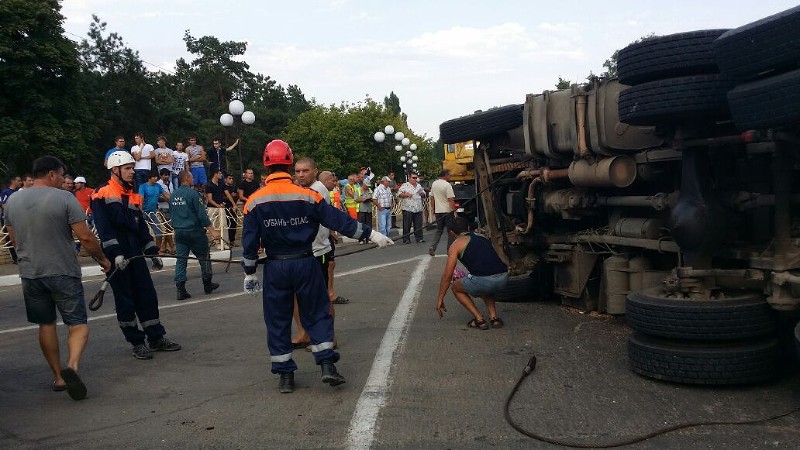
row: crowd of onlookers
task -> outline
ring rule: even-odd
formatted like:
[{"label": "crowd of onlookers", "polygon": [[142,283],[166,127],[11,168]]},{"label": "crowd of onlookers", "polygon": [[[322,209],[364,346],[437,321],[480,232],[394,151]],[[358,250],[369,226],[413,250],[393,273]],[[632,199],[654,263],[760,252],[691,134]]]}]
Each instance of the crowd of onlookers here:
[{"label": "crowd of onlookers", "polygon": [[[240,223],[241,208],[258,188],[264,185],[266,175],[260,173],[257,180],[255,170],[248,168],[237,177],[228,169],[227,154],[237,148],[239,140],[225,148],[219,139],[213,139],[211,147],[207,149],[198,143],[196,136],[189,136],[186,143],[178,140],[171,149],[165,136],[157,136],[155,147],[146,141],[143,133],[135,133],[133,146],[128,150],[124,136],[115,137],[114,146],[105,153],[103,164],[105,168],[109,155],[116,151],[123,151],[131,154],[136,162],[133,190],[143,196],[143,210],[162,254],[174,254],[175,246],[171,234],[168,197],[178,186],[178,174],[185,169],[193,175],[194,186],[201,194],[217,229],[227,230],[228,245],[235,246],[236,231]],[[391,228],[396,227],[396,219],[392,212],[400,200],[403,212],[404,243],[410,243],[410,231],[413,226],[416,242],[422,242],[422,225],[424,221],[426,193],[420,184],[418,174],[408,174],[409,181],[401,185],[395,179],[393,171],[378,180],[369,167],[361,167],[359,170],[337,180],[330,199],[333,206],[342,209],[361,222],[377,228],[382,233],[388,235]],[[86,177],[66,174],[64,178],[63,189],[73,193],[87,214],[89,225],[93,225],[90,204],[95,189],[88,186]],[[32,175],[10,177],[0,195],[0,226],[4,225],[2,207],[10,195],[33,184]],[[2,242],[9,250],[15,263],[17,255],[7,242]]]}]

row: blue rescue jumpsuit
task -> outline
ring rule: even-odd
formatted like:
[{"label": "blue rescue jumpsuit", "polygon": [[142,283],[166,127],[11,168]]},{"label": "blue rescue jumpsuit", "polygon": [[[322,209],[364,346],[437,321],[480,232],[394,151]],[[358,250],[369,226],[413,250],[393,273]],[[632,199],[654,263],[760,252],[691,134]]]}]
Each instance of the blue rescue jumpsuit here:
[{"label": "blue rescue jumpsuit", "polygon": [[285,172],[276,172],[268,177],[264,186],[250,196],[244,208],[242,244],[243,248],[243,265],[246,274],[255,274],[259,247],[263,247],[267,257],[263,272],[263,314],[268,333],[268,344],[272,373],[290,373],[298,368],[292,358],[291,329],[293,313],[293,294],[297,295],[301,323],[310,336],[312,350],[316,364],[338,361],[339,355],[333,348],[334,326],[329,311],[330,301],[320,265],[313,255],[312,246],[320,224],[354,239],[368,239],[372,230],[353,219],[346,213],[327,204],[318,192],[292,184],[292,176]]},{"label": "blue rescue jumpsuit", "polygon": [[[151,236],[142,212],[142,196],[124,188],[114,177],[105,184],[100,186],[92,196],[91,207],[104,254],[112,262],[118,254],[127,259],[137,255],[158,255],[158,249]],[[145,337],[153,343],[165,334],[165,330],[159,319],[158,299],[146,261],[142,257],[131,261],[125,270],[117,270],[110,279],[110,284],[113,290],[118,323],[127,341],[134,345],[144,343]],[[138,328],[137,317],[143,329]]]}]

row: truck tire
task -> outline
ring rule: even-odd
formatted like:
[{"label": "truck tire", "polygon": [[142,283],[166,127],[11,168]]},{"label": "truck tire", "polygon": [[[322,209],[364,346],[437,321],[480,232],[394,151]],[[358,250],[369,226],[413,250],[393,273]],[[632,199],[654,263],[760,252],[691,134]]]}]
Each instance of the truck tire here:
[{"label": "truck tire", "polygon": [[663,296],[660,287],[629,294],[626,301],[626,322],[634,330],[653,336],[678,339],[714,341],[727,340],[738,340],[773,335],[776,330],[776,320],[774,312],[761,294],[743,294],[719,300],[668,299]]},{"label": "truck tire", "polygon": [[617,59],[617,74],[620,82],[627,85],[635,85],[660,79],[719,72],[717,66],[712,47],[714,40],[728,30],[724,29],[714,29],[689,32],[651,38],[628,46],[619,51]]},{"label": "truck tire", "polygon": [[653,125],[705,121],[709,122],[729,118],[730,114],[728,109],[726,93],[734,87],[734,83],[715,74],[707,74],[653,81],[629,88],[619,94],[618,109],[621,122],[633,125],[649,126]]},{"label": "truck tire", "polygon": [[800,123],[800,69],[738,86],[728,93],[728,102],[734,122],[739,130],[744,130],[778,127]]},{"label": "truck tire", "polygon": [[494,298],[499,302],[528,302],[536,299],[532,279],[528,277],[524,277],[516,279],[510,279],[505,288],[497,293]]},{"label": "truck tire", "polygon": [[523,120],[523,104],[514,104],[490,109],[444,122],[440,126],[440,138],[444,144],[463,142],[495,135],[520,126]]},{"label": "truck tire", "polygon": [[672,341],[648,336],[642,333],[635,332],[630,335],[628,342],[628,358],[632,370],[640,375],[665,381],[689,384],[720,385],[754,383],[768,380],[776,375],[779,355],[779,340],[772,338],[724,343]]},{"label": "truck tire", "polygon": [[745,79],[757,78],[761,73],[773,70],[782,70],[796,67],[800,59],[800,5],[790,9],[731,30],[723,34],[714,42],[713,47],[716,61],[722,73],[732,78]]}]

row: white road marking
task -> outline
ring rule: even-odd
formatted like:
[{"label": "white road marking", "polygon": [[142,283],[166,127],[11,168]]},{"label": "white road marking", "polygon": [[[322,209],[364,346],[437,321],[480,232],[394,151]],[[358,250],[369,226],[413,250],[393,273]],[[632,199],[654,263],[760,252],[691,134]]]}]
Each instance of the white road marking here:
[{"label": "white road marking", "polygon": [[350,449],[367,449],[371,447],[376,429],[377,418],[386,401],[391,384],[391,371],[394,361],[405,342],[409,326],[418,302],[425,274],[431,261],[430,257],[418,257],[419,263],[412,275],[401,299],[389,323],[374,360],[365,386],[359,398],[349,426],[346,438],[346,446]]},{"label": "white road marking", "polygon": [[[242,292],[235,293],[189,301],[182,301],[178,303],[166,305],[160,305],[159,310],[174,308],[214,301],[247,295]],[[336,278],[378,269],[392,265],[407,263],[418,260],[422,257],[414,257],[408,259],[382,264],[360,268],[345,272],[335,274]],[[0,334],[4,334],[34,330],[38,330],[39,325],[31,325],[20,327],[0,330]],[[101,315],[88,317],[88,321],[93,321],[111,318],[116,318],[116,314],[105,314]],[[62,326],[63,322],[58,322],[58,326]]]}]

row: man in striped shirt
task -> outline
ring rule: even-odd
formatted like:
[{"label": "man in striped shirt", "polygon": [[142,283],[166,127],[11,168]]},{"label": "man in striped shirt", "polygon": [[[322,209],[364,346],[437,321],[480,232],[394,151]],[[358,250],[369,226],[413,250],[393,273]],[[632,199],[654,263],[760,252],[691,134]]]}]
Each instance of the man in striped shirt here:
[{"label": "man in striped shirt", "polygon": [[389,186],[391,180],[388,176],[384,176],[381,180],[380,184],[374,191],[372,201],[377,208],[378,230],[381,233],[388,236],[390,231],[391,209],[394,198]]}]

